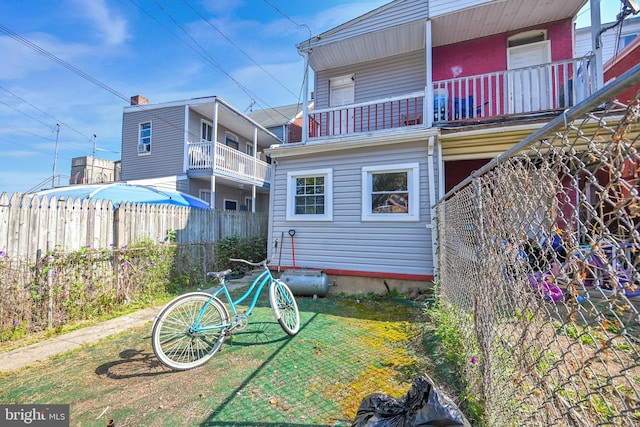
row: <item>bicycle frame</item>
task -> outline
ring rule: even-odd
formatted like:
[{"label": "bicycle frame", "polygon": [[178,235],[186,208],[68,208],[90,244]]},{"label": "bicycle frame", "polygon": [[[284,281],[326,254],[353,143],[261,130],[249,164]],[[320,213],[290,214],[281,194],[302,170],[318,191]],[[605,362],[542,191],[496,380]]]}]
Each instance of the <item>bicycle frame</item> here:
[{"label": "bicycle frame", "polygon": [[273,278],[269,270],[265,266],[265,270],[256,277],[247,291],[240,297],[234,301],[229,292],[224,279],[222,279],[221,286],[212,294],[210,299],[207,302],[200,310],[192,328],[192,332],[196,332],[214,329],[225,328],[233,325],[233,320],[226,324],[215,325],[202,328],[198,327],[207,307],[213,299],[217,298],[217,296],[223,293],[231,309],[233,317],[239,316],[236,306],[241,303],[253,293],[253,298],[249,307],[245,313],[248,317],[251,314],[257,303],[257,301],[265,285],[273,280]]}]

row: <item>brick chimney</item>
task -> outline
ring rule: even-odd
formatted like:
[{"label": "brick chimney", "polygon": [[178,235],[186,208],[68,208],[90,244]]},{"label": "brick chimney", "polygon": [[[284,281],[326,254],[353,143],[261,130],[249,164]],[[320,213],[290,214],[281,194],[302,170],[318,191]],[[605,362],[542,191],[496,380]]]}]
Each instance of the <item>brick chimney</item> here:
[{"label": "brick chimney", "polygon": [[145,97],[141,95],[136,95],[131,97],[131,105],[147,105],[149,104],[149,100]]}]

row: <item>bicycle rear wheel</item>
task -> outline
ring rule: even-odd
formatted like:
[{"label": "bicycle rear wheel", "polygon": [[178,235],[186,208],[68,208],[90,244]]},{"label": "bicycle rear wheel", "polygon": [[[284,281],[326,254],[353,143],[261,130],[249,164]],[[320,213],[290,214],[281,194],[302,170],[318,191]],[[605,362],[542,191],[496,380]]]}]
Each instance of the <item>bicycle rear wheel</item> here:
[{"label": "bicycle rear wheel", "polygon": [[300,319],[297,304],[293,294],[289,287],[282,280],[275,280],[270,284],[269,293],[270,304],[274,312],[276,318],[284,331],[291,336],[296,335],[300,327]]},{"label": "bicycle rear wheel", "polygon": [[[211,295],[203,292],[195,292],[186,294],[175,299],[162,310],[155,321],[152,332],[152,346],[155,354],[162,364],[176,370],[185,370],[194,368],[207,362],[221,347],[225,338],[225,327],[229,322],[229,316],[227,310],[221,302],[216,298],[211,299]],[[202,316],[197,328],[193,327],[202,309]]]}]

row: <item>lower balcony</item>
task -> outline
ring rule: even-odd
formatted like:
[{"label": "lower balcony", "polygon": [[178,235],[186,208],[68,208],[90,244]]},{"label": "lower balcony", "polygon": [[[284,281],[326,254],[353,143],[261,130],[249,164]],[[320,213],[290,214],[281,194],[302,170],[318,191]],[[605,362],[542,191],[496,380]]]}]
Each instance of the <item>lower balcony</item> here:
[{"label": "lower balcony", "polygon": [[368,102],[311,111],[308,116],[310,139],[345,136],[414,126],[427,126],[426,117],[430,117],[433,125],[457,124],[461,125],[482,122],[500,121],[510,117],[525,117],[565,110],[595,92],[595,77],[592,56],[583,58],[561,61],[536,66],[433,82],[433,103],[426,102],[426,90]]},{"label": "lower balcony", "polygon": [[271,166],[265,162],[219,142],[214,143],[210,142],[189,142],[187,145],[188,175],[193,176],[200,176],[209,175],[222,176],[236,180],[240,182],[261,186],[268,186],[271,181]]}]

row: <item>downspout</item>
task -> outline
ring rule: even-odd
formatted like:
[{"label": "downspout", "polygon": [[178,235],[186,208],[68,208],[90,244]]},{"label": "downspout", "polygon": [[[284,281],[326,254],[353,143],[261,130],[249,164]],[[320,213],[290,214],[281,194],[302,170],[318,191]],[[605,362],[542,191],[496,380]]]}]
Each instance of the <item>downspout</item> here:
[{"label": "downspout", "polygon": [[306,143],[308,140],[309,131],[308,126],[309,126],[308,111],[308,91],[309,83],[308,79],[309,73],[309,55],[308,51],[303,53],[304,61],[304,75],[303,104],[302,109],[303,113],[302,122],[302,143]]},{"label": "downspout", "polygon": [[218,107],[219,109],[217,98],[214,102],[214,106],[212,118],[213,128],[212,142],[211,153],[211,162],[212,172],[210,186],[211,196],[210,205],[211,209],[216,207],[215,199],[216,183],[216,163],[216,147],[218,136]]},{"label": "downspout", "polygon": [[435,173],[440,169],[435,167],[436,161],[434,154],[435,136],[431,135],[428,140],[427,155],[428,172],[427,170],[430,213],[430,221],[426,226],[427,229],[431,229],[431,240],[432,244],[431,251],[433,266],[433,272],[434,280],[437,276],[438,268],[438,248],[437,250],[438,233],[435,221],[436,213],[435,205],[438,198],[435,183]]}]

